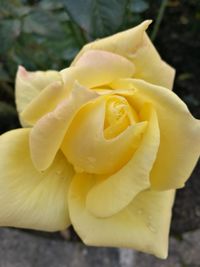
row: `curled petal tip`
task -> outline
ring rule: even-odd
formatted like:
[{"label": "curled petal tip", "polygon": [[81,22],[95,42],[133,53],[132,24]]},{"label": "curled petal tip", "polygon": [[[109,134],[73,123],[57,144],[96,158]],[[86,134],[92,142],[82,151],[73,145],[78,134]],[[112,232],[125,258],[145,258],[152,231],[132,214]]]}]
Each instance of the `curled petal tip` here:
[{"label": "curled petal tip", "polygon": [[19,75],[25,78],[28,76],[28,73],[26,69],[21,65],[18,66],[18,71]]},{"label": "curled petal tip", "polygon": [[149,25],[154,21],[150,19],[149,19],[147,20],[146,20],[139,25],[137,26],[142,26],[143,25],[145,29],[144,30],[148,29]]}]

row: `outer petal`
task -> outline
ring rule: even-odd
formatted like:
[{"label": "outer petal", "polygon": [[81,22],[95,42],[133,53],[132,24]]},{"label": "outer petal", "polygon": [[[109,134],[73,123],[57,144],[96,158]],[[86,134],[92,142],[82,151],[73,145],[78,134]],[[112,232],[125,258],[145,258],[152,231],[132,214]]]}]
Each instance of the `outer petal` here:
[{"label": "outer petal", "polygon": [[[100,217],[104,217],[111,216],[121,210],[129,204],[134,198],[137,194],[150,186],[150,172],[155,161],[159,145],[160,138],[159,137],[159,128],[155,111],[147,104],[143,109],[141,114],[141,118],[148,121],[148,126],[146,131],[141,142],[140,141],[139,147],[125,166],[123,167],[117,172],[106,179],[96,184],[87,195],[86,206],[95,216]],[[106,152],[105,154],[105,158],[108,159]]]},{"label": "outer petal", "polygon": [[[16,77],[16,91],[15,89],[16,97],[16,101],[17,109],[19,113],[20,114],[33,99],[47,86],[53,82],[58,81],[59,81],[61,77],[60,78],[59,72],[55,71],[44,71],[28,72],[24,67],[20,66],[19,65],[18,71]],[[23,124],[23,119],[22,122]]]},{"label": "outer petal", "polygon": [[97,93],[80,86],[76,83],[72,92],[67,99],[60,104],[54,111],[47,114],[38,121],[35,125],[31,131],[30,138],[31,157],[35,166],[38,170],[44,170],[48,168],[54,159],[56,154],[59,149],[64,137],[68,127],[74,116],[81,106],[88,101],[96,97],[97,97]]},{"label": "outer petal", "polygon": [[70,223],[68,212],[67,195],[70,182],[73,175],[73,170],[61,152],[58,153],[52,165],[47,171],[40,173],[35,169],[30,158],[28,139],[30,131],[29,129],[17,129],[3,134],[0,138],[0,151],[1,155],[0,168],[0,226],[10,226],[28,228],[49,231],[54,231],[66,228]]},{"label": "outer petal", "polygon": [[19,65],[18,71],[16,77],[16,100],[17,108],[19,113],[22,112],[27,105],[33,99],[47,86],[53,82],[60,80],[61,76],[60,78],[59,72],[55,71],[42,71],[28,72],[24,67],[20,66]]},{"label": "outer petal", "polygon": [[87,44],[83,48],[77,56],[72,64],[73,67],[79,59],[83,54],[89,50],[102,50],[111,52],[125,57],[134,63],[135,69],[134,77],[137,78],[143,79],[149,82],[166,87],[171,89],[173,85],[175,70],[167,64],[162,60],[145,32],[151,22],[152,21],[148,20],[135,27],[131,29],[97,41]]},{"label": "outer petal", "polygon": [[129,100],[131,101],[135,108],[139,107],[142,103],[147,101],[152,103],[157,112],[159,122],[161,138],[160,139],[160,145],[156,161],[151,173],[151,181],[153,188],[160,190],[165,190],[183,187],[185,182],[190,175],[197,161],[200,154],[200,121],[192,117],[187,107],[184,102],[182,102],[180,98],[172,92],[161,87],[153,85],[141,80],[129,80],[116,83],[117,86],[137,89],[135,94],[131,96]]},{"label": "outer petal", "polygon": [[79,173],[73,180],[70,188],[68,200],[69,204],[70,217],[73,225],[77,233],[86,244],[96,246],[110,246],[127,247],[153,254],[158,257],[163,258],[167,258],[169,228],[171,216],[171,212],[174,196],[174,190],[169,191],[157,192],[148,190],[142,192],[123,210],[117,214],[108,218],[99,218],[94,216],[86,209],[85,204],[87,194],[93,185],[94,181],[93,176],[83,176]]},{"label": "outer petal", "polygon": [[36,121],[49,112],[56,108],[57,105],[67,96],[67,92],[64,87],[62,83],[63,82],[57,81],[53,82],[46,87],[28,104],[25,108],[20,115],[22,120],[32,125],[34,125]]},{"label": "outer petal", "polygon": [[67,68],[61,71],[62,78],[68,90],[70,90],[76,79],[80,84],[89,88],[95,87],[111,83],[113,81],[116,79],[128,77],[132,77],[134,70],[134,64],[127,59],[121,56],[108,52],[95,50],[93,51],[89,51],[83,54],[77,61],[74,67]]}]

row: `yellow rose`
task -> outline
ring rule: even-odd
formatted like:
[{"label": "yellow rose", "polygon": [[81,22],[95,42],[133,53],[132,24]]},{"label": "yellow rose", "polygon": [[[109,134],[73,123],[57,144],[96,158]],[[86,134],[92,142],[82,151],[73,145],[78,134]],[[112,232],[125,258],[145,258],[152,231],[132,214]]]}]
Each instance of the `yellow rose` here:
[{"label": "yellow rose", "polygon": [[77,56],[70,67],[61,71],[29,72],[20,66],[16,80],[16,102],[21,121],[25,128],[7,132],[0,137],[0,151],[1,155],[0,170],[0,225],[20,227],[52,231],[61,230],[72,224],[80,238],[88,245],[129,247],[153,254],[161,258],[166,258],[168,247],[168,235],[175,189],[183,187],[197,161],[200,151],[200,123],[189,112],[186,106],[171,90],[175,71],[161,59],[145,32],[151,21],[146,21],[135,28],[86,45]]}]

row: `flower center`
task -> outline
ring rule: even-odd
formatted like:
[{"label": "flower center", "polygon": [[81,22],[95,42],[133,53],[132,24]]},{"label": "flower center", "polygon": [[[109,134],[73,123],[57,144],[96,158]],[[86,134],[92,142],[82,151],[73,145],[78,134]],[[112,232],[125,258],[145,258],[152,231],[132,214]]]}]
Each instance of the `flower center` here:
[{"label": "flower center", "polygon": [[134,124],[138,121],[138,117],[136,113],[129,104],[127,100],[124,97],[120,96],[110,96],[106,103],[106,107],[104,125],[104,134],[105,138],[110,139],[115,137],[121,133],[129,126]]}]

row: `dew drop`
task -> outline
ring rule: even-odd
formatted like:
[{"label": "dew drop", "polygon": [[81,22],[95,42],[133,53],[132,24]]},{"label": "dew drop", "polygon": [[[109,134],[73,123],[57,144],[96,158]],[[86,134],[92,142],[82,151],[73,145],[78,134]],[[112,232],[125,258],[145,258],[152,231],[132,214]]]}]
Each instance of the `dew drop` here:
[{"label": "dew drop", "polygon": [[89,157],[87,158],[90,163],[95,163],[96,161],[97,160],[93,157]]},{"label": "dew drop", "polygon": [[142,209],[138,209],[137,211],[138,215],[140,215],[144,212],[143,211]]},{"label": "dew drop", "polygon": [[83,173],[84,171],[84,169],[78,166],[74,166],[75,171],[78,173]]},{"label": "dew drop", "polygon": [[147,224],[149,225],[147,225],[150,231],[155,233],[156,231],[155,227],[150,223]]}]

